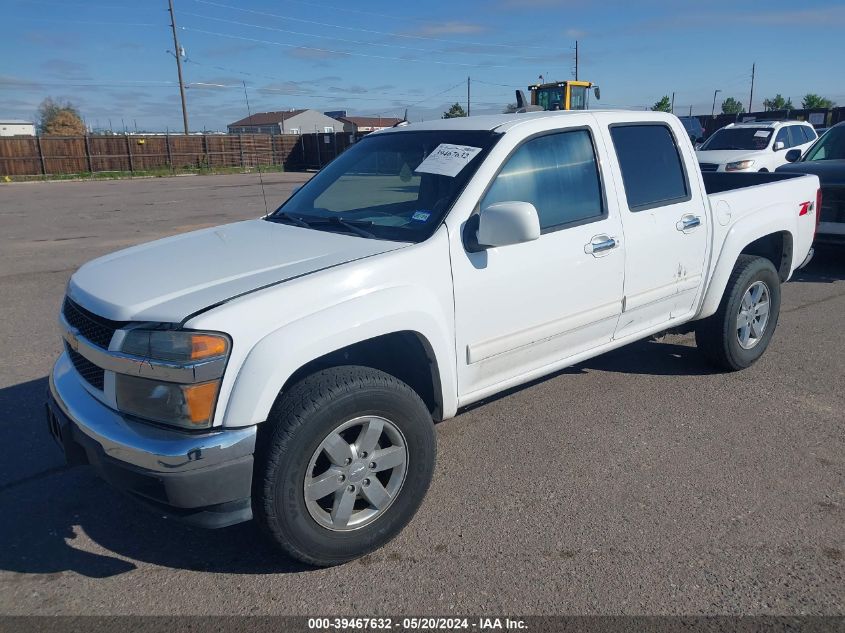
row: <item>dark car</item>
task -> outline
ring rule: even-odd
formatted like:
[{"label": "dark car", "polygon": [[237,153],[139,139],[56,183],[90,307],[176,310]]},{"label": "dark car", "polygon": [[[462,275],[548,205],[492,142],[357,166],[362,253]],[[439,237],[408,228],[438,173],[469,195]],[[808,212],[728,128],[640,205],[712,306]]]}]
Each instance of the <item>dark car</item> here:
[{"label": "dark car", "polygon": [[845,121],[828,129],[801,157],[800,150],[789,150],[785,156],[789,163],[777,168],[777,172],[805,173],[817,175],[820,179],[822,191],[822,202],[816,239],[817,242],[828,242],[845,244]]},{"label": "dark car", "polygon": [[679,118],[688,134],[693,145],[696,145],[702,142],[705,134],[705,130],[697,117],[686,116],[688,117],[679,117]]}]

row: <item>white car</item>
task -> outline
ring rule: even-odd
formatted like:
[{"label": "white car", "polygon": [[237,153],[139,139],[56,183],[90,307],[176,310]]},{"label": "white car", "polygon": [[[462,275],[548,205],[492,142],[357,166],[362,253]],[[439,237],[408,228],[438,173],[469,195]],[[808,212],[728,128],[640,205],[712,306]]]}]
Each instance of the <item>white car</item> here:
[{"label": "white car", "polygon": [[758,121],[752,122],[730,124],[715,132],[696,152],[700,168],[704,172],[772,172],[778,167],[787,163],[786,151],[790,149],[800,149],[802,153],[816,140],[817,135],[812,125],[798,121]]},{"label": "white car", "polygon": [[[336,158],[269,216],[179,235],[114,253],[85,264],[71,278],[60,317],[64,348],[50,376],[48,426],[72,463],[90,463],[105,479],[155,509],[201,526],[220,527],[254,518],[278,547],[308,564],[333,565],[361,556],[385,544],[409,522],[427,492],[436,461],[435,421],[453,417],[463,407],[623,345],[692,321],[700,351],[718,366],[734,371],[752,365],[766,350],[777,324],[781,285],[808,259],[816,226],[819,177],[809,174],[701,174],[688,134],[676,116],[657,112],[569,111],[435,120],[373,133]],[[512,419],[487,440],[510,450],[520,422]],[[600,412],[607,394],[586,393]],[[565,436],[549,452],[568,450]],[[746,383],[765,380],[760,372],[743,378]]]}]

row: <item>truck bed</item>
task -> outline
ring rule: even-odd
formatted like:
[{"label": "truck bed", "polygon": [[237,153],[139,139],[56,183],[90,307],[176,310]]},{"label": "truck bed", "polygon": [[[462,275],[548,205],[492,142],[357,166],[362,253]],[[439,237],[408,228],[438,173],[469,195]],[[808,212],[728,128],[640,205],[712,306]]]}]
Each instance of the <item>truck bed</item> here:
[{"label": "truck bed", "polygon": [[713,194],[765,184],[770,184],[781,181],[803,176],[803,174],[795,173],[777,173],[763,172],[741,173],[707,172],[702,173],[706,193]]}]

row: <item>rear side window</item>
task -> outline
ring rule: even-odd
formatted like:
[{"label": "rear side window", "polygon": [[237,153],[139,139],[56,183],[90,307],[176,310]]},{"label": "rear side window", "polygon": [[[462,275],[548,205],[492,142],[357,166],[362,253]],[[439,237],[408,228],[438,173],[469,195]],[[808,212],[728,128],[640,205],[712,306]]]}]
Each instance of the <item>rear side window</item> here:
[{"label": "rear side window", "polygon": [[804,133],[804,126],[794,125],[789,128],[790,137],[790,141],[789,146],[793,147],[807,143],[806,137]]},{"label": "rear side window", "polygon": [[814,129],[812,129],[808,126],[800,126],[800,127],[804,134],[807,140],[807,142],[811,142],[816,140],[817,136]]},{"label": "rear side window", "polygon": [[690,198],[689,187],[675,140],[669,128],[661,124],[612,125],[610,131],[616,153],[620,164],[628,205],[631,211],[640,211],[683,201]]},{"label": "rear side window", "polygon": [[541,229],[547,231],[559,227],[592,221],[604,217],[604,207],[597,162],[591,136],[587,130],[576,130],[568,132],[544,135],[525,142],[509,158],[480,203],[482,209],[494,203],[509,201],[519,201],[533,204],[539,215]]}]

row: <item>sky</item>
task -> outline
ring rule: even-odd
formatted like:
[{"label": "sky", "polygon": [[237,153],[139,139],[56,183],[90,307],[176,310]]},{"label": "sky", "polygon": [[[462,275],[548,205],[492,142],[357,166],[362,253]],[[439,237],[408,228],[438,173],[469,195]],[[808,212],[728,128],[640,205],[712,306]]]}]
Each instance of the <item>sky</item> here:
[{"label": "sky", "polygon": [[[225,129],[227,124],[247,116],[244,82],[251,112],[292,109],[345,110],[351,115],[407,116],[412,121],[439,117],[455,101],[466,107],[469,76],[471,114],[497,113],[514,100],[514,90],[539,80],[573,79],[575,41],[579,41],[579,77],[601,85],[601,100],[592,107],[644,109],[674,91],[675,114],[710,114],[715,89],[719,91],[716,108],[730,95],[748,107],[752,64],[756,63],[753,107],[761,110],[762,100],[780,93],[799,107],[802,95],[815,92],[845,106],[845,3],[838,1],[791,0],[686,2],[663,0],[439,0],[346,2],[339,0],[174,0],[178,36],[185,53],[183,66],[191,131]],[[33,120],[39,103],[47,96],[75,103],[89,128],[150,131],[179,130],[182,124],[173,39],[166,0],[0,0],[4,35],[0,43],[0,117]]]}]

